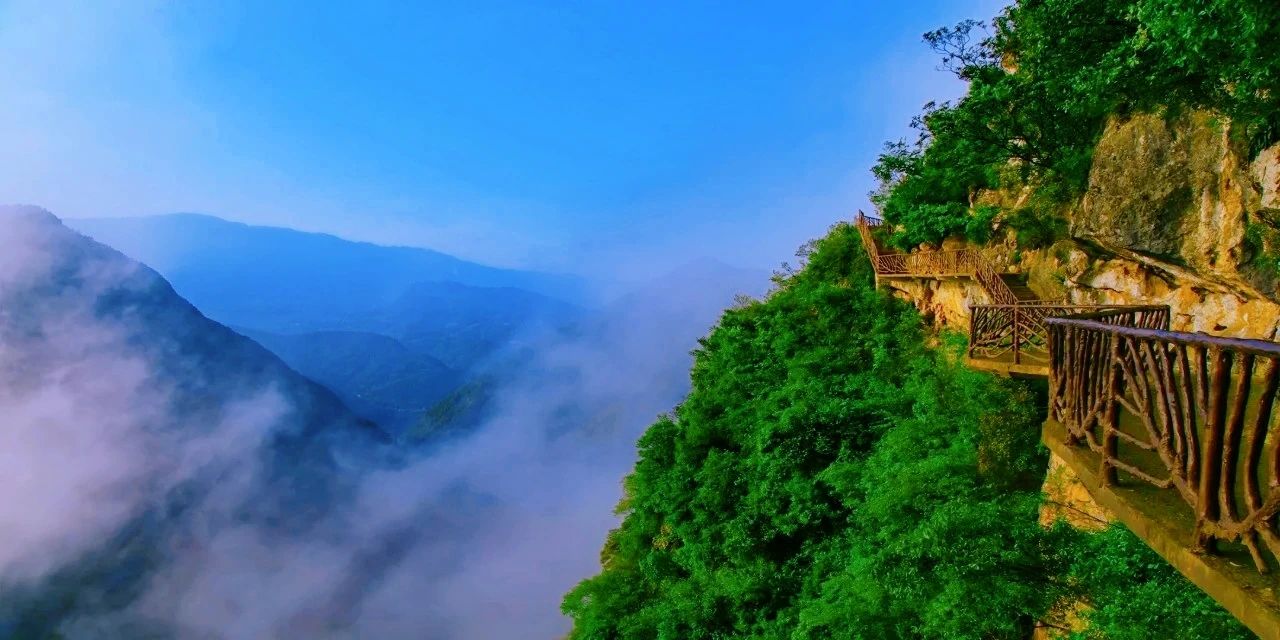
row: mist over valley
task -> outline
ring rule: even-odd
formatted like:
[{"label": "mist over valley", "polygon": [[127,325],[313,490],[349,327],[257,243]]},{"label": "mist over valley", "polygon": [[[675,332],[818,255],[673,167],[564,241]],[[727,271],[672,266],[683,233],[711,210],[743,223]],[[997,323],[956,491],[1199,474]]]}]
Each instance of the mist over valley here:
[{"label": "mist over valley", "polygon": [[[467,268],[415,272],[397,264],[400,289],[387,285],[378,305],[343,313],[308,306],[337,287],[325,262],[341,263],[346,244],[332,242],[333,252],[282,250],[267,263],[242,258],[233,278],[189,255],[213,255],[194,241],[182,248],[146,237],[135,225],[123,237],[134,252],[167,245],[172,253],[151,258],[179,276],[175,290],[161,273],[75,231],[37,207],[5,207],[2,215],[5,273],[1,283],[7,439],[42,439],[4,452],[26,470],[7,505],[40,505],[46,528],[17,537],[5,570],[6,597],[0,620],[11,635],[94,637],[127,635],[265,637],[303,629],[313,637],[364,635],[511,638],[538,628],[542,637],[564,632],[565,622],[556,612],[558,596],[595,565],[595,542],[614,524],[608,513],[620,497],[620,480],[634,460],[633,442],[647,423],[685,394],[690,351],[725,304],[767,281],[766,274],[706,262],[690,265],[600,306],[583,306],[514,287],[465,284]],[[181,294],[200,300],[244,300],[194,308]],[[227,255],[242,250],[222,237],[213,243]],[[110,220],[84,231],[106,238]],[[537,283],[539,275],[513,274],[502,277]],[[261,292],[295,291],[284,300]]]}]

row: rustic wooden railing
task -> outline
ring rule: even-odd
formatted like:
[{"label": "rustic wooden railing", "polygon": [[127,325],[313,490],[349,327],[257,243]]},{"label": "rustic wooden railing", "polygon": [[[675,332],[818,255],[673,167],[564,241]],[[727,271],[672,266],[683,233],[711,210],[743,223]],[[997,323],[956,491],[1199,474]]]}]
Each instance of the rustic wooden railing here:
[{"label": "rustic wooden railing", "polygon": [[927,277],[965,276],[974,278],[988,293],[996,304],[1018,304],[1019,300],[1000,275],[977,251],[969,249],[938,251],[921,251],[906,253],[882,253],[877,239],[878,229],[884,225],[882,220],[858,211],[857,225],[877,276],[904,276]]},{"label": "rustic wooden railing", "polygon": [[1053,301],[1024,301],[1018,304],[980,305],[970,306],[970,334],[968,356],[972,358],[995,360],[1011,358],[1014,364],[1021,364],[1026,360],[1039,364],[1048,362],[1048,328],[1046,322],[1047,318],[1114,311],[1123,313],[1117,317],[1151,318],[1146,323],[1163,321],[1167,327],[1169,306],[1083,305],[1071,305]]},{"label": "rustic wooden railing", "polygon": [[1258,571],[1266,573],[1280,552],[1280,531],[1277,527],[1280,496],[1280,436],[1274,410],[1280,379],[1280,343],[1234,339],[1167,331],[1168,316],[1137,311],[1114,311],[1047,319],[1050,356],[1050,418],[1065,427],[1067,446],[1085,447],[1099,456],[1101,482],[1105,485],[1136,481],[1174,492],[1189,507],[1195,519],[1189,547],[1200,552],[1214,553],[1219,542],[1240,542],[1248,550]]},{"label": "rustic wooden railing", "polygon": [[876,228],[883,226],[883,221],[879,218],[865,215],[861,210],[857,215],[856,224],[866,251],[871,260],[874,269],[879,270],[878,258],[880,253],[878,242],[875,236]]}]

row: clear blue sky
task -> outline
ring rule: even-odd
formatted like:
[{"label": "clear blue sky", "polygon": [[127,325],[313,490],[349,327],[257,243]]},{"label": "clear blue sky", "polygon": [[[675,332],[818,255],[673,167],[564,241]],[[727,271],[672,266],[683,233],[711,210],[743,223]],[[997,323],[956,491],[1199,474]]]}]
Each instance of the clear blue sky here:
[{"label": "clear blue sky", "polygon": [[0,1],[0,85],[7,88],[0,109],[0,200],[40,203],[67,217],[197,211],[249,222],[290,226],[380,242],[428,246],[487,262],[591,272],[640,272],[651,262],[710,256],[747,266],[770,267],[791,256],[796,246],[866,203],[872,181],[867,171],[884,140],[904,136],[907,123],[927,99],[954,97],[962,88],[944,73],[919,38],[923,31],[968,17],[989,18],[1004,2],[940,0],[897,2],[474,2],[462,3],[188,2],[64,3]]}]

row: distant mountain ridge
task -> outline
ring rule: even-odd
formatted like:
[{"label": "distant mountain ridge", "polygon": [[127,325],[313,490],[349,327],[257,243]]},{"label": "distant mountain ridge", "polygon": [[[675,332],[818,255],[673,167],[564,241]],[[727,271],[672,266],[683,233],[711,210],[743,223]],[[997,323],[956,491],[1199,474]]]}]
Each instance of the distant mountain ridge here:
[{"label": "distant mountain ridge", "polygon": [[157,270],[206,315],[252,336],[301,373],[331,388],[361,415],[375,420],[394,432],[415,423],[422,412],[468,379],[471,371],[499,353],[514,348],[524,336],[577,320],[583,311],[575,302],[585,298],[585,283],[574,277],[483,266],[427,249],[382,246],[282,228],[253,226],[195,214],[174,214],[148,217],[77,219],[67,224]]},{"label": "distant mountain ridge", "polygon": [[427,249],[384,246],[284,228],[248,225],[201,214],[171,214],[122,218],[85,218],[66,221],[68,225],[164,273],[181,293],[209,315],[229,324],[282,333],[340,329],[326,323],[326,318],[339,318],[394,302],[410,287],[422,282],[446,282],[479,287],[511,287],[576,304],[585,300],[585,284],[576,277],[489,267]]},{"label": "distant mountain ridge", "polygon": [[[567,348],[570,353],[596,352],[624,366],[640,362],[656,362],[651,353],[686,354],[714,323],[719,314],[740,295],[761,296],[767,288],[768,273],[704,258],[689,262],[629,290],[600,309],[581,315],[573,321],[538,334],[534,343],[507,350],[480,369],[468,383],[453,390],[402,434],[407,441],[429,444],[467,435],[501,412],[502,389],[516,387],[591,385],[591,381],[578,379],[582,372],[573,367],[565,368],[553,354]],[[575,396],[573,406],[565,405],[554,418],[560,429],[608,427],[614,423],[614,399],[601,400]],[[687,390],[689,361],[677,355],[646,371],[642,376],[674,404]]]},{"label": "distant mountain ridge", "polygon": [[[178,375],[199,370],[208,384],[217,384],[218,373],[244,365],[250,377],[269,378],[306,401],[301,406],[314,411],[316,419],[333,420],[368,431],[373,426],[355,419],[329,390],[297,374],[265,348],[208,318],[175,292],[163,277],[112,248],[76,233],[49,212],[34,206],[0,206],[0,225],[11,242],[26,244],[25,252],[0,263],[0,270],[22,268],[21,260],[34,252],[47,261],[36,268],[48,271],[49,279],[0,279],[0,338],[7,337],[6,343],[12,346],[15,337],[34,330],[54,314],[67,313],[60,304],[82,303],[91,305],[97,320],[123,323],[131,346],[155,356],[157,365],[168,375]],[[262,383],[250,381],[250,388]]]}]

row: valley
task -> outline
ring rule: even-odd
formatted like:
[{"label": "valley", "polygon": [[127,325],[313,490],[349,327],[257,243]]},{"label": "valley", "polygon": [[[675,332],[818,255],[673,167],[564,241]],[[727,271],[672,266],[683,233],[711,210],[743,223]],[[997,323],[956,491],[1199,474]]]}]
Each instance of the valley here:
[{"label": "valley", "polygon": [[[484,599],[457,601],[473,576],[505,557],[512,570],[533,572],[545,561],[563,565],[545,579],[558,582],[590,571],[590,545],[608,523],[598,517],[615,498],[610,488],[631,463],[639,426],[687,392],[688,350],[734,296],[758,289],[764,274],[707,261],[692,263],[597,308],[587,308],[519,289],[403,279],[406,288],[381,310],[338,316],[306,306],[328,283],[288,283],[304,266],[257,269],[252,280],[201,287],[218,277],[156,258],[183,276],[197,299],[228,287],[312,291],[279,305],[251,299],[230,314],[279,329],[284,315],[315,331],[279,332],[219,324],[151,268],[67,227],[38,207],[0,207],[0,401],[10,438],[48,434],[6,454],[30,466],[21,489],[57,516],[15,543],[7,575],[34,557],[45,559],[5,592],[0,631],[21,637],[141,634],[167,637],[215,629],[240,637],[261,637],[286,628],[327,635],[348,628],[398,635],[399,623],[455,637],[512,633],[528,624],[519,616],[486,617],[478,608]],[[408,621],[356,615],[358,609],[406,612],[393,584],[430,578],[418,588],[454,602],[449,610],[419,610]],[[533,581],[507,596],[554,611],[559,583]],[[540,532],[577,543],[513,552],[510,531]],[[196,599],[231,603],[245,613],[235,625],[189,603]],[[323,582],[303,588],[313,557],[329,558]],[[99,482],[106,487],[93,503],[68,501]],[[69,475],[61,470],[78,459],[104,461]],[[280,588],[280,600],[253,601],[253,592]],[[234,574],[254,587],[246,592],[220,580]],[[76,535],[74,548],[63,538],[41,539],[41,534]],[[563,623],[544,616],[547,634]],[[103,394],[115,400],[101,415]]]}]

